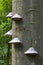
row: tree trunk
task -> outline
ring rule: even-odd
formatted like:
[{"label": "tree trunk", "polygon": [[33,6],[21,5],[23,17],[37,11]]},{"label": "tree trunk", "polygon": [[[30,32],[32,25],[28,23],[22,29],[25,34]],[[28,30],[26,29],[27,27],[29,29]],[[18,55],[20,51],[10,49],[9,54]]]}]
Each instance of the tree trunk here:
[{"label": "tree trunk", "polygon": [[[42,4],[43,0],[12,0],[12,12],[15,14],[17,13],[20,14],[22,17],[23,18],[23,21],[22,21],[23,23],[21,23],[21,20],[20,23],[18,22],[17,24],[16,21],[12,21],[12,31],[13,31],[13,35],[12,35],[12,38],[17,37],[21,39],[22,43],[23,46],[22,47],[17,47],[15,48],[14,44],[12,44],[12,65],[30,65],[31,64],[31,61],[29,60],[29,57],[26,57],[24,54],[24,53],[27,49],[30,48],[31,46],[34,47],[39,53],[40,56],[39,56],[34,59],[35,60],[33,64],[35,65],[36,64],[36,65],[43,65],[43,62],[42,62],[43,61],[43,51],[42,50],[43,48],[42,46],[43,46],[43,4]],[[39,59],[37,60],[37,59]],[[20,24],[20,25],[19,24]],[[42,62],[42,63],[41,62]]]}]

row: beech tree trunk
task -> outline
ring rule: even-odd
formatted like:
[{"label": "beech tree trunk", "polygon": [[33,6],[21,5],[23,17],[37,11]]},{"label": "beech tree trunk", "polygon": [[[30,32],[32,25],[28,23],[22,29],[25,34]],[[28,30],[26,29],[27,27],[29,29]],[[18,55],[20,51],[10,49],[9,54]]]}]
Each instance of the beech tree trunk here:
[{"label": "beech tree trunk", "polygon": [[[43,47],[43,0],[12,0],[12,10],[13,14],[16,14],[17,13],[21,15],[23,19],[22,23],[21,21],[17,23],[15,22],[17,21],[12,21],[12,29],[13,33],[12,38],[17,37],[22,41],[22,45],[24,46],[19,47],[15,47],[13,43],[12,46],[12,65],[32,65],[30,64],[34,65],[32,64],[37,65],[43,65],[43,49],[42,51]],[[34,59],[34,63],[33,64],[31,60],[29,60],[29,58],[24,55],[24,53],[27,49],[31,47],[31,46],[35,48],[39,53],[40,56],[38,56]]]}]

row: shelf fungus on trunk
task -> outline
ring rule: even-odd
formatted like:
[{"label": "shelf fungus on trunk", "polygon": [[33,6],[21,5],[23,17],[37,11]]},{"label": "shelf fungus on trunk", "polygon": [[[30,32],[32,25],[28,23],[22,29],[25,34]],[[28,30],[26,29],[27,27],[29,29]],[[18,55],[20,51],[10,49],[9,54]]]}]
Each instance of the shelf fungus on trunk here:
[{"label": "shelf fungus on trunk", "polygon": [[12,34],[12,30],[10,30],[4,34],[7,35],[11,36]]},{"label": "shelf fungus on trunk", "polygon": [[5,17],[10,18],[13,16],[13,13],[11,12]]},{"label": "shelf fungus on trunk", "polygon": [[38,55],[38,52],[32,47],[31,47],[25,52],[23,53],[26,55],[34,56]]},{"label": "shelf fungus on trunk", "polygon": [[22,19],[22,18],[19,14],[15,14],[15,15],[11,17],[11,19],[17,21],[21,21]]},{"label": "shelf fungus on trunk", "polygon": [[23,43],[18,39],[20,38],[15,38],[10,41],[9,42],[10,44],[14,44],[15,46],[19,46]]}]

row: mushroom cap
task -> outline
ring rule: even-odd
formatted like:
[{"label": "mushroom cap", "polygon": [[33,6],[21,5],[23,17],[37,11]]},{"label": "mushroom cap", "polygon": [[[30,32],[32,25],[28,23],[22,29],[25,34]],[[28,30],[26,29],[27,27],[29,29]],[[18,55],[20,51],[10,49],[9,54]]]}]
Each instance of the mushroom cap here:
[{"label": "mushroom cap", "polygon": [[12,35],[12,30],[10,30],[6,33],[4,34],[6,35]]},{"label": "mushroom cap", "polygon": [[13,15],[13,13],[11,12],[5,17],[12,17]]},{"label": "mushroom cap", "polygon": [[31,47],[25,52],[23,53],[25,54],[38,54],[38,52],[32,47]]},{"label": "mushroom cap", "polygon": [[22,18],[19,14],[15,14],[15,15],[10,18]]},{"label": "mushroom cap", "polygon": [[15,38],[10,41],[8,42],[11,43],[21,43],[21,41],[17,38]]},{"label": "mushroom cap", "polygon": [[11,19],[16,21],[21,20],[22,20],[22,18],[19,14],[15,14],[15,15],[11,17]]}]

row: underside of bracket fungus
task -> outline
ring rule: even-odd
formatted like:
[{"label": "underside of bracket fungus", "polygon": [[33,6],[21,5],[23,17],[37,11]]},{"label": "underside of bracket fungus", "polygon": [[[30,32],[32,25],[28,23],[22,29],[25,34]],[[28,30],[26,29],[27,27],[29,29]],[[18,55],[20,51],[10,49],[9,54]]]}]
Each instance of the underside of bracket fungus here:
[{"label": "underside of bracket fungus", "polygon": [[24,54],[29,55],[38,55],[38,52],[32,47],[31,47],[25,52],[24,53]]},{"label": "underside of bracket fungus", "polygon": [[10,30],[6,33],[4,34],[6,35],[12,35],[12,30]]},{"label": "underside of bracket fungus", "polygon": [[21,40],[20,42],[19,38],[15,38],[10,41],[8,42],[15,45],[16,46],[22,45],[21,44]]},{"label": "underside of bracket fungus", "polygon": [[11,12],[5,17],[10,18],[13,16],[13,13]]},{"label": "underside of bracket fungus", "polygon": [[16,21],[21,20],[22,20],[22,18],[19,14],[15,14],[15,15],[11,17],[11,19]]}]

